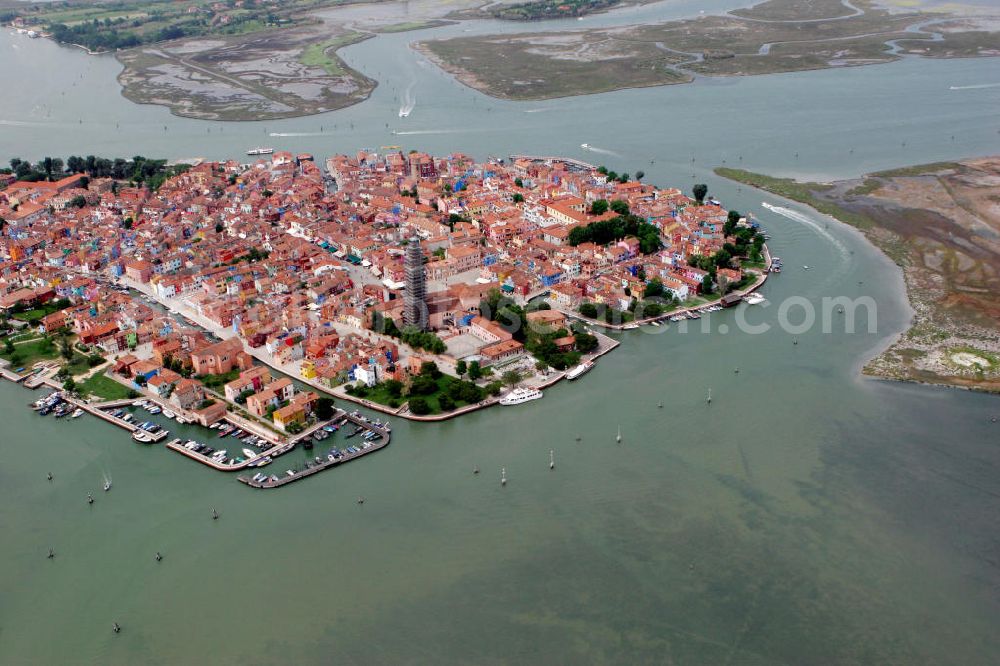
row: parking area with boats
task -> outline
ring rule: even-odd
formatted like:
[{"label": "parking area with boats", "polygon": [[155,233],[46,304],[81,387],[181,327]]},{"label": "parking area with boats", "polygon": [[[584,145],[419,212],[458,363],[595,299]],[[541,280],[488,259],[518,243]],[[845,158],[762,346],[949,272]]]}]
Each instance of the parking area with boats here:
[{"label": "parking area with boats", "polygon": [[[388,445],[391,438],[391,425],[378,419],[370,419],[357,411],[349,412],[337,410],[333,418],[327,422],[316,426],[290,443],[292,447],[300,447],[307,453],[301,465],[295,464],[280,472],[257,472],[250,476],[239,476],[238,480],[254,488],[268,489],[282,486],[381,449]],[[279,464],[278,469],[285,466]]]},{"label": "parking area with boats", "polygon": [[[283,485],[382,448],[388,444],[391,436],[391,424],[380,419],[370,419],[356,410],[349,412],[335,408],[332,418],[316,423],[293,438],[284,439],[275,433],[262,434],[242,429],[238,421],[226,418],[208,427],[195,424],[183,415],[171,412],[149,399],[126,399],[88,404],[58,389],[30,403],[30,407],[40,415],[71,420],[89,414],[130,432],[133,440],[143,444],[155,444],[168,438],[174,430],[175,436],[164,447],[219,471],[255,470],[252,476],[240,476],[238,480],[254,488],[271,488]],[[283,471],[267,474],[256,470],[271,465],[277,457],[299,450],[302,457],[284,457]],[[178,425],[170,425],[171,418]]]}]

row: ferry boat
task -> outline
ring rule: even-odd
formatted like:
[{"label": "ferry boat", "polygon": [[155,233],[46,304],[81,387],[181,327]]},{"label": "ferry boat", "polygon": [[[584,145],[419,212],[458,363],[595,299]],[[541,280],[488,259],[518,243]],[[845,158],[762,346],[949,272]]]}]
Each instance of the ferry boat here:
[{"label": "ferry boat", "polygon": [[754,292],[743,297],[743,301],[749,305],[757,305],[762,303],[766,301],[767,299],[759,293]]},{"label": "ferry boat", "polygon": [[591,361],[585,361],[571,369],[567,372],[566,377],[569,380],[575,380],[593,368],[595,364]]},{"label": "ferry boat", "polygon": [[250,156],[265,155],[274,153],[274,149],[269,147],[258,147],[247,150],[246,154]]},{"label": "ferry boat", "polygon": [[517,387],[499,400],[499,404],[506,406],[519,405],[543,397],[543,393],[536,389]]}]

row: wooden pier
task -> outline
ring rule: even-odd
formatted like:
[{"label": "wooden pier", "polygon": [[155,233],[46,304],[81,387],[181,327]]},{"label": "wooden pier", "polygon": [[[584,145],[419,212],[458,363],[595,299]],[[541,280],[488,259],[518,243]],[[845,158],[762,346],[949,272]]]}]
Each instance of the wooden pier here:
[{"label": "wooden pier", "polygon": [[334,420],[345,419],[345,423],[350,422],[380,436],[371,442],[369,448],[362,448],[355,453],[345,452],[341,457],[332,460],[327,456],[322,456],[322,462],[290,475],[283,473],[279,476],[275,475],[278,480],[272,480],[269,475],[265,481],[257,481],[243,476],[237,477],[239,481],[255,488],[262,489],[267,489],[279,487],[318,473],[332,467],[337,466],[381,449],[389,444],[391,437],[391,432],[345,412],[342,416],[337,416]]}]

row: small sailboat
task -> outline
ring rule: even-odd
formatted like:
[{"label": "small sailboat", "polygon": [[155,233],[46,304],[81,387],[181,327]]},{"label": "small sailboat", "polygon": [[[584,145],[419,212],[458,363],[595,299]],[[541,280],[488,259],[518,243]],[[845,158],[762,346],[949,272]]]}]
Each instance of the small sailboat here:
[{"label": "small sailboat", "polygon": [[739,369],[737,366],[734,370],[735,375],[736,374],[739,374]]},{"label": "small sailboat", "polygon": [[708,389],[707,399],[707,403],[711,404],[712,400],[711,388]]},{"label": "small sailboat", "polygon": [[359,504],[363,504],[364,502],[365,501],[363,496],[359,496],[357,500],[358,505]]},{"label": "small sailboat", "polygon": [[94,503],[94,499],[92,495],[90,494],[88,494],[87,499],[88,504],[92,504]]},{"label": "small sailboat", "polygon": [[551,470],[555,468],[554,457],[554,450],[550,450],[550,454],[549,469]]},{"label": "small sailboat", "polygon": [[158,550],[158,552],[156,552],[155,559],[157,562],[161,561],[163,559],[161,554]]},{"label": "small sailboat", "polygon": [[501,486],[505,486],[507,482],[506,473],[505,468],[501,468]]},{"label": "small sailboat", "polygon": [[475,466],[473,470],[473,473],[474,475],[479,474],[480,471],[478,467],[479,466]]},{"label": "small sailboat", "polygon": [[121,629],[121,627],[117,622],[113,622],[113,632],[116,633],[120,633]]},{"label": "small sailboat", "polygon": [[212,516],[213,520],[217,520],[219,517],[219,515],[216,509],[214,507],[212,510]]},{"label": "small sailboat", "polygon": [[616,441],[617,443],[621,443],[622,439],[620,424],[619,424],[617,433],[616,437]]},{"label": "small sailboat", "polygon": [[112,484],[110,479],[106,479],[103,485],[103,489],[106,493],[107,492],[111,489]]},{"label": "small sailboat", "polygon": [[49,548],[47,556],[48,559],[52,559],[55,557],[55,553],[53,549]]},{"label": "small sailboat", "polygon": [[47,479],[48,481],[52,481],[53,480],[53,476],[51,472],[48,472],[47,475]]},{"label": "small sailboat", "polygon": [[657,403],[657,407],[660,408],[664,407],[663,406],[662,400]]}]

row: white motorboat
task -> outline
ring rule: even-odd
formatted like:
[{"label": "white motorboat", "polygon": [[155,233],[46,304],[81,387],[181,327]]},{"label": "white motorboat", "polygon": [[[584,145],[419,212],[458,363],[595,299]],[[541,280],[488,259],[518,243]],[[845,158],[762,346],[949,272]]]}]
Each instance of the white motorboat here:
[{"label": "white motorboat", "polygon": [[243,448],[242,451],[244,455],[248,458],[252,458],[258,455],[256,452],[247,448]]},{"label": "white motorboat", "polygon": [[176,413],[170,410],[163,410],[163,415],[168,418],[172,419],[176,417]]},{"label": "white motorboat", "polygon": [[585,361],[571,369],[567,372],[566,377],[569,380],[575,380],[593,368],[595,364],[591,361]]},{"label": "white motorboat", "polygon": [[78,418],[83,415],[84,411],[82,409],[78,408],[71,414],[71,418],[75,419]]},{"label": "white motorboat", "polygon": [[274,153],[274,149],[269,147],[258,147],[247,150],[246,154],[250,156],[265,155]]},{"label": "white motorboat", "polygon": [[544,393],[536,389],[519,387],[513,390],[499,400],[499,404],[506,406],[518,405],[523,403],[542,398]]}]

